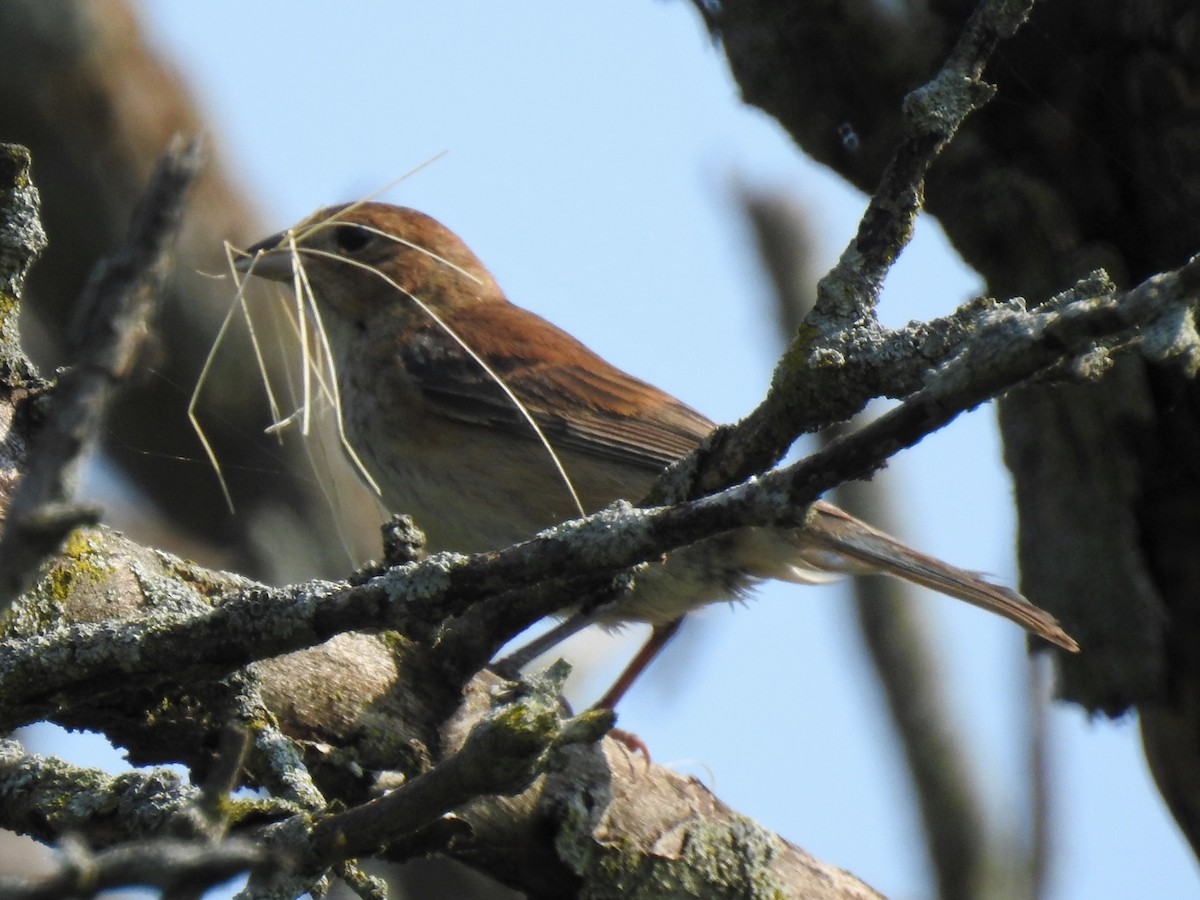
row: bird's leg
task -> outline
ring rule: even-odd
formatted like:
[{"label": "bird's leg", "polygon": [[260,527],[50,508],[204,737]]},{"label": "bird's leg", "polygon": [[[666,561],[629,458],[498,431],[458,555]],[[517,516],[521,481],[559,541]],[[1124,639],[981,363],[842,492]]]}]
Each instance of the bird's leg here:
[{"label": "bird's leg", "polygon": [[503,658],[492,664],[491,668],[501,674],[518,672],[534,659],[551,649],[589,625],[595,620],[592,613],[577,612]]},{"label": "bird's leg", "polygon": [[[612,710],[636,680],[649,666],[679,629],[683,621],[682,616],[666,623],[653,626],[650,636],[606,693],[593,705],[593,709],[605,709]],[[636,734],[620,728],[612,728],[608,735],[635,753],[642,753],[648,765],[651,757],[647,746]]]},{"label": "bird's leg", "polygon": [[645,671],[679,629],[683,621],[682,616],[666,623],[655,625],[648,639],[609,689],[593,707],[600,709],[613,709],[640,675]]}]

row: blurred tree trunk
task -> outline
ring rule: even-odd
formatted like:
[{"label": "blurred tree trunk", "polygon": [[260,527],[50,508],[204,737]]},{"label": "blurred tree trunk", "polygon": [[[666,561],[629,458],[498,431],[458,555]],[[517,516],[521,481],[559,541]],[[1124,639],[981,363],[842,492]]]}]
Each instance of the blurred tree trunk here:
[{"label": "blurred tree trunk", "polygon": [[[235,295],[231,281],[207,277],[226,270],[221,241],[244,246],[265,232],[253,210],[253,192],[233,179],[214,146],[208,171],[195,192],[179,248],[179,265],[162,301],[157,345],[110,414],[106,460],[164,515],[152,530],[128,521],[114,523],[142,538],[205,561],[278,582],[343,572],[350,567],[324,500],[306,472],[300,441],[281,444],[261,434],[270,418],[248,344],[231,341],[203,395],[199,413],[220,456],[238,514],[230,513],[185,412],[212,337]],[[5,139],[30,148],[51,246],[31,277],[26,308],[26,343],[42,366],[60,366],[81,286],[98,259],[121,242],[133,205],[173,133],[211,133],[179,76],[146,43],[133,10],[124,0],[13,0],[0,5],[0,115]],[[342,526],[360,535],[360,554],[377,544],[375,509],[364,503],[365,521]],[[343,474],[338,493],[361,497],[354,478]],[[292,559],[279,552],[279,546],[304,547]],[[179,502],[181,484],[189,486],[186,505]],[[280,362],[269,358],[278,378]]]},{"label": "blurred tree trunk", "polygon": [[[981,272],[995,297],[1045,298],[1096,267],[1105,267],[1121,288],[1184,262],[1200,245],[1200,10],[1189,0],[1046,0],[1014,41],[1002,45],[986,74],[999,88],[999,98],[972,117],[932,171],[925,200],[967,262]],[[1200,848],[1200,502],[1200,386],[1175,370],[1128,357],[1102,383],[1015,391],[999,404],[1007,460],[1016,482],[1023,591],[1055,612],[1085,649],[1079,656],[1062,660],[1062,696],[1110,716],[1137,709],[1149,760],[1160,789],[1195,850]],[[721,42],[745,100],[779,119],[802,148],[870,193],[892,148],[904,94],[921,83],[944,55],[975,3],[956,0],[884,5],[868,2],[794,4],[785,0],[727,0],[701,6],[710,28]]]}]

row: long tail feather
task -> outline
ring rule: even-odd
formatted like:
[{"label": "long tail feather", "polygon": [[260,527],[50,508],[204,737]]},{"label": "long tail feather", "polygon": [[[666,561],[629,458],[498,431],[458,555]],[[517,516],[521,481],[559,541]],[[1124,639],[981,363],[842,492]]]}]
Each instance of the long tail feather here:
[{"label": "long tail feather", "polygon": [[1079,652],[1079,646],[1049,613],[1034,605],[1013,590],[990,583],[975,573],[963,570],[921,553],[828,503],[818,502],[803,532],[807,559],[819,567],[853,573],[880,573],[892,575],[962,600],[1002,616],[1050,642],[1071,652]]}]

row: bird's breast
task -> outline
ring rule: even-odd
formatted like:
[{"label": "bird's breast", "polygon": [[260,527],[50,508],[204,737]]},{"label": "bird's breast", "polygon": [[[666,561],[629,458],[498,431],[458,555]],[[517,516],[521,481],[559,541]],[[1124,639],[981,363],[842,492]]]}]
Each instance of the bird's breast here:
[{"label": "bird's breast", "polygon": [[[380,488],[384,505],[392,512],[411,514],[427,536],[431,549],[470,552],[499,549],[529,538],[542,529],[581,514],[552,456],[530,427],[528,434],[458,420],[439,413],[426,399],[419,386],[399,363],[383,372],[364,364],[370,354],[350,354],[341,359],[338,372],[344,432],[356,455]],[[588,514],[618,499],[640,500],[653,479],[653,473],[631,470],[582,453],[560,452],[557,458]]]}]

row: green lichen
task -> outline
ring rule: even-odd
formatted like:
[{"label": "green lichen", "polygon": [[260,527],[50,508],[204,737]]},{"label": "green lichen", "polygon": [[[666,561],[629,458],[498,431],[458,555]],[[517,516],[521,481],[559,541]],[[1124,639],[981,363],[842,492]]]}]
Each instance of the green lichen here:
[{"label": "green lichen", "polygon": [[177,715],[173,698],[166,696],[161,696],[155,705],[146,709],[145,714],[145,722],[148,728],[154,728],[161,724],[169,725]]},{"label": "green lichen", "polygon": [[802,378],[809,366],[813,347],[821,336],[819,329],[812,325],[805,323],[799,327],[793,339],[780,359],[772,376],[772,392],[790,391],[798,380]]},{"label": "green lichen", "polygon": [[399,632],[393,631],[380,631],[377,636],[393,655],[398,658],[403,658],[412,653],[415,645],[413,641]]},{"label": "green lichen", "polygon": [[19,303],[9,294],[0,291],[0,379],[7,385],[36,385],[40,379],[39,372],[22,351],[18,325]]},{"label": "green lichen", "polygon": [[168,585],[174,582],[181,582],[187,585],[196,596],[210,605],[228,596],[232,584],[239,578],[226,572],[213,571],[190,560],[184,559],[157,549],[152,551],[163,572],[157,572],[158,584]]},{"label": "green lichen", "polygon": [[570,804],[556,843],[561,858],[582,877],[586,886],[583,896],[731,898],[782,898],[789,895],[772,870],[772,862],[781,849],[779,838],[749,819],[739,816],[711,821],[698,818],[686,824],[686,834],[680,837],[677,851],[659,855],[626,836],[618,828],[603,828],[604,804],[595,806],[594,797],[575,806]]},{"label": "green lichen", "polygon": [[91,529],[79,528],[70,533],[62,549],[60,562],[52,569],[51,576],[60,586],[62,592],[55,592],[56,599],[63,599],[73,586],[84,584],[99,584],[114,570],[102,549],[102,545],[97,536]]},{"label": "green lichen", "polygon": [[77,591],[102,586],[113,570],[94,531],[81,527],[71,533],[54,563],[33,588],[17,601],[3,627],[3,637],[38,634],[62,622],[66,602]]},{"label": "green lichen", "polygon": [[19,311],[19,306],[17,298],[10,293],[5,291],[0,291],[0,326],[9,321],[10,317],[14,316]]},{"label": "green lichen", "polygon": [[285,804],[278,799],[269,797],[253,798],[226,796],[220,800],[216,811],[219,818],[228,824],[231,829],[235,828],[243,822],[252,822],[289,815],[304,814],[303,810],[293,804]]},{"label": "green lichen", "polygon": [[76,828],[80,820],[85,820],[106,812],[110,812],[114,802],[111,778],[101,771],[94,769],[69,769],[53,760],[45,760],[43,772],[52,772],[58,777],[44,777],[39,780],[40,794],[39,807],[49,824]]}]

